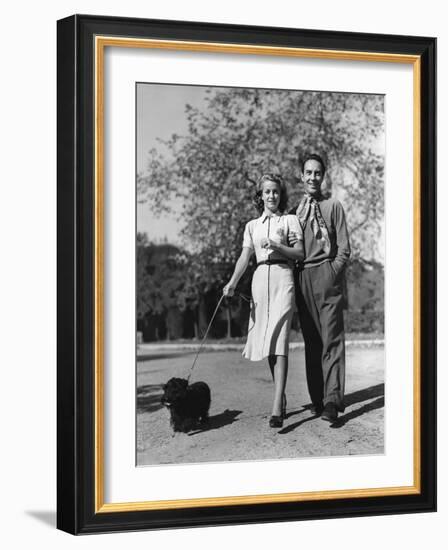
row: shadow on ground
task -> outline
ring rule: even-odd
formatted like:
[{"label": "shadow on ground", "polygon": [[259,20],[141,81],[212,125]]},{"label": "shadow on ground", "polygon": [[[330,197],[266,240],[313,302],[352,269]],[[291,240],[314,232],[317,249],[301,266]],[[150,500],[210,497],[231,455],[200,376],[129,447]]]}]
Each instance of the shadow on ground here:
[{"label": "shadow on ground", "polygon": [[374,400],[349,413],[342,415],[330,426],[333,428],[339,428],[343,426],[348,422],[369,412],[384,407],[384,382],[347,395],[345,398],[346,407],[369,400],[374,399]]},{"label": "shadow on ground", "polygon": [[164,407],[161,403],[161,398],[163,394],[163,384],[153,384],[151,385],[144,385],[137,388],[137,413],[147,413],[154,412]]},{"label": "shadow on ground", "polygon": [[239,420],[236,418],[243,412],[239,410],[232,410],[226,409],[223,413],[209,417],[208,423],[206,423],[197,430],[188,434],[190,436],[192,436],[204,432],[215,430],[231,424]]},{"label": "shadow on ground", "polygon": [[345,403],[347,407],[354,404],[359,403],[366,400],[371,399],[378,397],[384,397],[384,383],[381,383],[352,393],[345,396]]},{"label": "shadow on ground", "polygon": [[[346,395],[345,400],[346,407],[371,399],[375,400],[364,405],[356,410],[339,417],[337,421],[330,425],[333,428],[339,428],[343,426],[348,422],[371,411],[384,407],[384,382]],[[289,425],[277,433],[282,434],[287,434],[301,426],[303,424],[316,418],[316,416],[311,416]],[[312,405],[310,403],[295,411],[289,412],[286,418],[289,418],[310,409]]]},{"label": "shadow on ground", "polygon": [[384,397],[381,397],[369,403],[364,405],[358,409],[349,413],[339,417],[335,423],[331,424],[331,428],[339,428],[345,425],[349,421],[362,415],[374,410],[384,407]]},{"label": "shadow on ground", "polygon": [[[315,419],[316,418],[315,416],[311,416],[294,423],[287,426],[281,430],[279,430],[278,434],[282,435],[287,434],[296,429],[305,423]],[[288,414],[287,414],[286,418],[288,418],[302,411],[298,411]]]},{"label": "shadow on ground", "polygon": [[56,528],[56,511],[49,511],[37,510],[35,511],[27,511],[25,513],[52,528]]}]

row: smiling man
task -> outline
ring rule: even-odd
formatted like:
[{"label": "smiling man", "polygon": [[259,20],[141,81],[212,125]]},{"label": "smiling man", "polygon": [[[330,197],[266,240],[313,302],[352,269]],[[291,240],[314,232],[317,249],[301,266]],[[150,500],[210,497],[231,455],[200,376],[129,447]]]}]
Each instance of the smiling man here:
[{"label": "smiling man", "polygon": [[345,335],[344,331],[342,285],[343,273],[350,255],[350,247],[343,206],[338,200],[324,197],[321,192],[325,174],[325,165],[323,159],[317,154],[307,155],[301,164],[301,178],[304,185],[305,193],[299,205],[291,210],[290,214],[296,214],[304,232],[305,259],[296,271],[296,300],[305,346],[307,384],[315,414],[330,422],[336,421],[339,412],[344,412],[345,368]]}]

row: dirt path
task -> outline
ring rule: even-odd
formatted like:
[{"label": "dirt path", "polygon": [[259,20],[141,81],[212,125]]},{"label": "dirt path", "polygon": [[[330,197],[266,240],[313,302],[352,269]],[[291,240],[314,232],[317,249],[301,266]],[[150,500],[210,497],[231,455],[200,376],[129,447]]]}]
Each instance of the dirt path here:
[{"label": "dirt path", "polygon": [[173,376],[186,377],[195,354],[187,351],[158,351],[140,358],[137,367],[137,465],[156,464],[212,462],[357,454],[383,454],[384,439],[384,355],[382,346],[367,347],[355,346],[347,349],[346,411],[333,426],[312,416],[308,409],[309,401],[304,372],[304,355],[302,349],[291,352],[287,392],[287,418],[281,430],[268,427],[273,386],[266,362],[250,363],[242,359],[241,354],[235,351],[209,352],[201,354],[190,381],[203,380],[209,384],[212,394],[209,424],[202,429],[188,434],[173,434],[169,424],[168,412],[160,405],[161,385]]}]

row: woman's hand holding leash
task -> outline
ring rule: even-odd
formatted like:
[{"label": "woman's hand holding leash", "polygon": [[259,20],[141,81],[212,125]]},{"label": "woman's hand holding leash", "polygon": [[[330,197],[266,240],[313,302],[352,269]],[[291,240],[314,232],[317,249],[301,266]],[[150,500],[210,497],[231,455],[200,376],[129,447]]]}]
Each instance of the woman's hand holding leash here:
[{"label": "woman's hand holding leash", "polygon": [[229,281],[223,289],[223,297],[231,297],[234,295],[236,286],[244,273],[249,263],[252,253],[252,249],[244,246],[239,258],[236,263],[235,267],[234,272]]},{"label": "woman's hand holding leash", "polygon": [[228,283],[223,289],[223,295],[227,297],[231,297],[234,295],[235,291],[235,286],[234,286],[230,283]]}]

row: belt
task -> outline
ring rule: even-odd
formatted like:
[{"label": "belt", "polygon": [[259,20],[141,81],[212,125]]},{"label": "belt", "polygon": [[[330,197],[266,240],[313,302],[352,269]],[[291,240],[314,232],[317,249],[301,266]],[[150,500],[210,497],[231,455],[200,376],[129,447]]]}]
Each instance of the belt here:
[{"label": "belt", "polygon": [[288,265],[290,263],[286,260],[265,260],[267,261],[262,261],[257,263],[257,267],[261,265],[269,265],[280,264],[284,264]]}]

